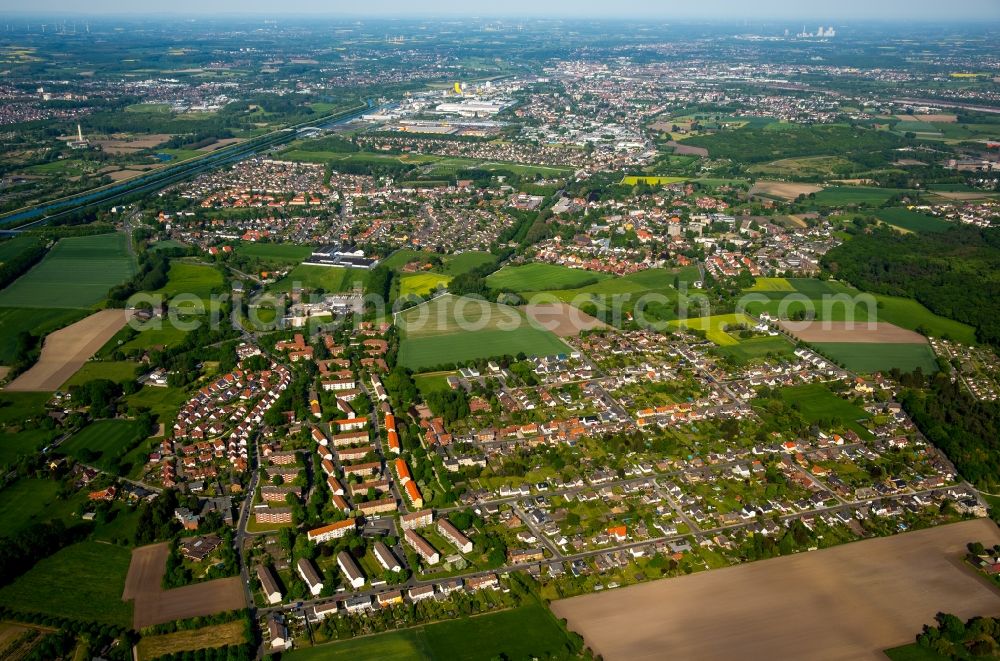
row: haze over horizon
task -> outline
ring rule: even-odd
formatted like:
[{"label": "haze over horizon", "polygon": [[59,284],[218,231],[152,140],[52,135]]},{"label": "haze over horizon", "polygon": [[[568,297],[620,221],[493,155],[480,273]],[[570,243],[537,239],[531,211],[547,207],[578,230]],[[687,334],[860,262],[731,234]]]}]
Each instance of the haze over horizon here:
[{"label": "haze over horizon", "polygon": [[684,3],[638,0],[625,6],[593,0],[551,0],[543,4],[526,0],[511,0],[500,7],[490,7],[484,11],[482,6],[456,0],[438,0],[427,2],[392,0],[361,6],[310,0],[288,0],[277,6],[272,0],[176,0],[164,9],[136,9],[133,3],[116,0],[93,0],[84,9],[74,0],[36,0],[27,12],[22,4],[4,0],[0,5],[0,11],[21,14],[53,13],[138,15],[219,14],[233,13],[279,15],[310,14],[351,17],[402,17],[439,16],[526,17],[530,16],[624,18],[650,17],[680,20],[702,19],[739,21],[748,19],[823,20],[827,22],[869,20],[928,21],[1000,20],[1000,3],[993,0],[971,0],[943,9],[939,2],[928,0],[885,0],[875,3],[864,0],[845,0],[835,3],[824,3],[806,8],[791,0],[761,0],[750,4],[736,0],[714,0],[694,6]]}]

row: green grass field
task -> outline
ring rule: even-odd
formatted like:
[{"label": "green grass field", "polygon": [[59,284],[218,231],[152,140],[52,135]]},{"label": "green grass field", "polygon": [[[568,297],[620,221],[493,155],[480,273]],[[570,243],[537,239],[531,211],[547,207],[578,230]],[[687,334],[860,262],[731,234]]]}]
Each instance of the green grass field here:
[{"label": "green grass field", "polygon": [[42,242],[38,237],[21,235],[10,239],[0,240],[0,264],[4,263],[15,257],[30,248],[38,245]]},{"label": "green grass field", "polygon": [[399,293],[400,297],[405,297],[409,295],[424,296],[438,289],[439,285],[446,287],[451,280],[451,277],[434,273],[422,273],[418,274],[401,276],[400,282]]},{"label": "green grass field", "polygon": [[795,406],[804,419],[809,422],[816,422],[822,420],[831,420],[844,424],[854,423],[858,420],[868,417],[867,413],[862,409],[834,394],[824,384],[809,384],[805,385],[780,388],[780,397],[789,404]]},{"label": "green grass field", "polygon": [[257,259],[268,264],[287,266],[300,263],[312,253],[313,247],[290,244],[260,243],[247,242],[240,245],[235,249],[238,254]]},{"label": "green grass field", "polygon": [[452,276],[456,276],[470,271],[483,265],[495,263],[496,257],[490,253],[477,251],[471,251],[455,255],[444,257],[445,266],[444,269],[445,274]]},{"label": "green grass field", "polygon": [[297,286],[313,290],[322,289],[327,292],[341,292],[350,290],[357,281],[364,285],[368,275],[363,271],[348,269],[300,264],[293,269],[282,279],[267,288],[273,291],[286,292]]},{"label": "green grass field", "polygon": [[916,643],[884,650],[884,654],[892,661],[949,661],[951,657],[942,656],[928,648],[922,647]]},{"label": "green grass field", "polygon": [[160,346],[169,347],[182,341],[189,331],[179,329],[168,321],[164,321],[161,328],[152,328],[144,330],[121,346],[122,350],[127,351],[134,349],[147,349]]},{"label": "green grass field", "polygon": [[419,374],[413,376],[414,382],[421,394],[425,399],[431,392],[448,392],[450,388],[447,383],[448,376],[456,376],[458,372],[452,371],[444,371]]},{"label": "green grass field", "polygon": [[33,454],[43,447],[57,436],[57,432],[53,430],[37,429],[30,429],[17,432],[0,434],[0,466],[7,465],[14,462],[22,456]]},{"label": "green grass field", "polygon": [[20,332],[29,332],[36,336],[41,337],[53,331],[80,320],[87,315],[87,311],[78,309],[49,308],[0,307],[0,364],[8,364],[14,359],[15,339]]},{"label": "green grass field", "polygon": [[429,260],[435,256],[444,258],[443,256],[430,251],[422,251],[404,248],[396,251],[379,263],[391,271],[397,271],[401,269],[409,263],[418,260]]},{"label": "green grass field", "polygon": [[128,253],[124,233],[64,238],[58,242],[42,261],[0,293],[0,307],[49,308],[87,308],[103,300],[110,288],[123,282],[135,273],[134,259]]},{"label": "green grass field", "polygon": [[549,610],[539,605],[530,605],[473,617],[442,622],[292,652],[284,656],[291,661],[311,661],[339,659],[392,661],[414,659],[449,661],[487,661],[493,659],[567,659],[571,657],[566,636]]},{"label": "green grass field", "polygon": [[30,419],[45,416],[45,405],[51,397],[51,393],[41,392],[10,392],[0,391],[0,424],[7,424],[13,422],[20,422]]},{"label": "green grass field", "polygon": [[34,523],[46,522],[56,519],[68,519],[75,511],[79,503],[73,500],[59,500],[56,496],[60,483],[48,479],[22,478],[0,491],[0,519],[4,522],[5,534],[13,534]]},{"label": "green grass field", "polygon": [[138,363],[130,361],[88,361],[60,388],[64,390],[73,386],[77,386],[95,379],[107,379],[119,383],[134,380]]},{"label": "green grass field", "polygon": [[484,358],[522,353],[529,355],[547,355],[566,352],[567,346],[552,333],[532,327],[519,309],[478,300],[445,295],[400,313],[395,320],[403,332],[399,360],[402,365],[414,370]]},{"label": "green grass field", "polygon": [[207,301],[213,293],[221,291],[224,283],[222,274],[213,266],[179,261],[171,261],[167,284],[162,288],[152,293],[164,295],[165,301],[180,295],[192,295],[200,299]]},{"label": "green grass field", "polygon": [[528,292],[577,288],[589,283],[609,279],[609,275],[544,263],[532,263],[511,267],[505,267],[491,274],[487,279],[488,286],[495,289],[507,289],[518,292]]},{"label": "green grass field", "polygon": [[792,354],[794,350],[792,343],[781,336],[775,337],[758,337],[741,340],[735,345],[720,346],[714,351],[719,355],[725,357],[731,357],[739,364],[745,364],[772,354],[778,356],[783,356]]},{"label": "green grass field", "polygon": [[875,295],[878,305],[878,315],[880,320],[886,321],[907,329],[914,330],[921,327],[934,337],[942,337],[947,336],[952,339],[967,344],[976,344],[976,336],[974,328],[960,322],[937,315],[915,300],[884,295]]},{"label": "green grass field", "polygon": [[862,373],[870,373],[889,370],[895,368],[908,372],[920,367],[926,375],[937,370],[937,362],[932,349],[926,344],[843,343],[812,343],[820,352],[845,366],[849,370]]},{"label": "green grass field", "polygon": [[90,424],[74,435],[59,447],[59,451],[82,461],[86,451],[101,453],[99,458],[86,462],[108,470],[113,468],[114,461],[121,452],[146,436],[146,431],[136,421],[120,420],[102,420]]},{"label": "green grass field", "polygon": [[680,329],[702,330],[706,332],[706,338],[719,346],[730,346],[738,344],[739,340],[725,331],[724,327],[742,324],[754,326],[753,320],[743,314],[727,314],[670,321],[670,326]]},{"label": "green grass field", "polygon": [[127,548],[95,542],[82,542],[67,547],[50,556],[39,561],[31,570],[0,590],[0,604],[12,609],[61,617],[75,620],[94,621],[129,628],[131,624],[132,610],[131,605],[121,600],[131,555]]},{"label": "green grass field", "polygon": [[830,207],[867,204],[872,205],[879,205],[884,203],[891,197],[903,191],[899,189],[880,188],[856,186],[834,186],[816,193],[814,202],[820,206]]},{"label": "green grass field", "polygon": [[944,232],[955,225],[947,221],[904,208],[879,209],[875,217],[889,224],[913,232]]},{"label": "green grass field", "polygon": [[187,396],[184,390],[180,388],[149,386],[142,387],[138,392],[126,397],[127,404],[138,408],[147,408],[158,417],[159,422],[169,422],[176,414],[179,409],[187,400]]}]

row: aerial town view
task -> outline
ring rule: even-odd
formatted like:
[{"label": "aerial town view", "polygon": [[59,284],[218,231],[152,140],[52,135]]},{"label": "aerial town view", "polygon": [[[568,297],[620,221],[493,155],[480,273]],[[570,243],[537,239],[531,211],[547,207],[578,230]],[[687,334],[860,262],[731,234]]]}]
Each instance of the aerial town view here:
[{"label": "aerial town view", "polygon": [[1000,1],[970,0],[952,7],[928,0],[597,3],[589,0],[472,5],[451,0],[395,0],[351,6],[317,0],[176,0],[163,6],[117,0],[0,0],[0,661],[782,660],[972,661],[1000,656]]}]

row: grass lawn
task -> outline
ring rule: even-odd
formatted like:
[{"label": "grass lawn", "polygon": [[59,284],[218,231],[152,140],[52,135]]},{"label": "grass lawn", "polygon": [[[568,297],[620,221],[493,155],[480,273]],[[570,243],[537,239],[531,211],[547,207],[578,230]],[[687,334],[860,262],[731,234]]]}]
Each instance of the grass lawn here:
[{"label": "grass lawn", "polygon": [[496,257],[490,253],[477,251],[471,251],[443,258],[445,263],[444,271],[446,275],[454,276],[469,272],[475,268],[488,264],[492,264],[496,261]]},{"label": "grass lawn", "polygon": [[131,555],[130,550],[117,546],[95,542],[83,542],[66,547],[53,555],[39,561],[34,567],[11,584],[0,589],[0,604],[13,609],[79,620],[95,621],[125,627],[131,627],[132,607],[121,599]]},{"label": "grass lawn", "polygon": [[90,424],[74,435],[59,447],[60,451],[81,461],[86,450],[101,453],[99,458],[86,462],[111,471],[115,459],[139,440],[145,437],[148,430],[142,429],[138,422],[126,420],[102,420]]},{"label": "grass lawn", "polygon": [[943,232],[955,225],[947,221],[904,208],[889,208],[879,210],[876,215],[882,221],[899,228],[913,232]]},{"label": "grass lawn", "polygon": [[485,661],[498,658],[513,659],[543,658],[548,659],[562,659],[571,658],[567,648],[568,641],[551,612],[539,605],[528,605],[474,617],[447,621],[295,651],[285,655],[291,661],[309,661],[323,659],[378,659],[383,661],[413,659],[425,659],[447,661]]},{"label": "grass lawn", "polygon": [[161,328],[152,328],[144,330],[121,346],[122,351],[128,351],[134,349],[147,349],[160,346],[168,347],[183,341],[188,331],[177,328],[167,320],[164,320]]},{"label": "grass lawn", "polygon": [[495,289],[507,289],[518,292],[568,289],[581,287],[596,281],[609,279],[609,275],[544,263],[532,263],[523,265],[503,268],[487,277],[487,285]]},{"label": "grass lawn", "polygon": [[884,203],[891,197],[903,191],[899,189],[855,186],[834,186],[815,193],[815,204],[828,207],[855,205],[879,205]]},{"label": "grass lawn", "polygon": [[783,337],[758,337],[741,340],[735,345],[720,346],[716,349],[716,353],[724,357],[732,357],[738,364],[744,364],[760,358],[764,358],[770,354],[779,355],[789,355],[793,353],[794,347],[792,343]]},{"label": "grass lawn", "polygon": [[62,390],[88,382],[95,379],[106,379],[116,382],[130,381],[134,379],[136,370],[139,364],[131,361],[87,361],[61,388]]},{"label": "grass lawn", "polygon": [[87,308],[103,300],[110,288],[123,282],[135,273],[135,262],[128,252],[124,233],[63,238],[52,248],[42,261],[0,293],[0,307],[49,308]]},{"label": "grass lawn", "polygon": [[365,272],[349,269],[300,264],[290,271],[284,278],[269,286],[269,290],[285,292],[290,291],[295,286],[316,290],[321,289],[327,292],[340,292],[349,290],[354,286],[355,282],[359,282],[363,285],[367,277]]},{"label": "grass lawn", "polygon": [[78,309],[52,308],[0,307],[0,364],[9,364],[14,358],[15,339],[20,332],[28,332],[40,337],[58,329],[80,320],[87,315],[87,311]]},{"label": "grass lawn", "polygon": [[45,405],[51,397],[51,393],[41,392],[10,392],[0,391],[0,424],[7,424],[13,422],[20,422],[28,419],[45,416]]},{"label": "grass lawn", "polygon": [[57,437],[58,433],[54,430],[32,429],[11,433],[0,434],[0,466],[12,463],[22,456],[33,454]]},{"label": "grass lawn", "polygon": [[13,534],[35,523],[40,523],[58,519],[66,519],[74,513],[79,503],[74,500],[59,500],[56,496],[59,486],[58,482],[46,479],[22,478],[0,491],[0,519],[4,522],[5,534]]},{"label": "grass lawn", "polygon": [[212,293],[220,291],[223,285],[223,276],[216,268],[212,266],[179,261],[171,261],[167,284],[162,288],[152,293],[163,295],[166,300],[182,294],[187,295],[192,295],[204,300],[209,299]]},{"label": "grass lawn", "polygon": [[157,417],[159,422],[167,422],[173,418],[178,410],[187,400],[187,395],[182,388],[162,387],[146,385],[137,392],[126,397],[126,402],[131,406],[150,409]]},{"label": "grass lawn", "polygon": [[190,651],[241,644],[245,639],[245,626],[242,620],[235,621],[191,630],[183,630],[167,634],[148,636],[144,636],[137,645],[137,652],[139,661],[145,661],[180,652]]},{"label": "grass lawn", "polygon": [[409,295],[424,296],[438,289],[439,285],[446,287],[451,280],[450,276],[442,275],[435,273],[419,273],[421,274],[406,275],[401,278],[399,292],[400,297],[405,297]]},{"label": "grass lawn", "polygon": [[925,374],[936,372],[938,368],[936,358],[930,346],[926,344],[858,343],[813,343],[813,346],[823,354],[844,365],[847,370],[863,373],[886,371],[896,368],[908,373],[919,366]]},{"label": "grass lawn", "polygon": [[786,402],[792,405],[796,405],[799,412],[807,422],[816,422],[822,420],[833,421],[858,427],[855,421],[869,417],[866,412],[852,403],[835,395],[824,384],[809,384],[805,385],[780,388],[780,396]]},{"label": "grass lawn", "polygon": [[235,248],[238,254],[257,259],[261,261],[276,265],[285,265],[298,264],[309,256],[313,252],[313,247],[290,244],[261,243],[246,242]]},{"label": "grass lawn", "polygon": [[430,393],[439,391],[448,392],[450,388],[447,383],[448,376],[456,376],[458,372],[452,371],[443,371],[413,375],[414,382],[421,394],[425,399]]},{"label": "grass lawn", "polygon": [[167,239],[158,241],[149,248],[154,251],[181,248],[181,249],[189,247],[178,241],[171,239]]},{"label": "grass lawn", "polygon": [[670,321],[670,325],[675,328],[681,329],[704,330],[707,339],[720,346],[729,346],[738,344],[739,340],[723,330],[728,326],[743,324],[754,326],[753,320],[742,314],[726,314],[713,316]]},{"label": "grass lawn", "polygon": [[922,647],[915,642],[908,645],[888,649],[884,650],[885,655],[892,661],[948,661],[949,657],[942,656],[927,648]]}]

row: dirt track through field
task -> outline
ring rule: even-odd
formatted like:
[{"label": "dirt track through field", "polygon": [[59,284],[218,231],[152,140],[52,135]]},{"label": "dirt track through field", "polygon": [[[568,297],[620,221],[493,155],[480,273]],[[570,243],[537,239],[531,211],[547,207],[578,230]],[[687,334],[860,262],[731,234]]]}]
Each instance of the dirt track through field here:
[{"label": "dirt track through field", "polygon": [[79,370],[87,360],[120,330],[126,325],[129,313],[121,309],[110,309],[97,312],[77,322],[46,336],[38,362],[4,388],[8,391],[26,391],[51,392],[56,390]]},{"label": "dirt track through field", "polygon": [[795,337],[805,342],[826,343],[870,343],[893,344],[927,344],[927,339],[918,333],[884,322],[870,324],[864,321],[848,322],[819,321],[805,322],[780,321],[779,325]]},{"label": "dirt track through field", "polygon": [[568,628],[583,635],[588,645],[605,659],[731,659],[886,660],[882,650],[912,642],[924,623],[929,625],[938,611],[953,613],[964,620],[975,615],[994,616],[1000,613],[1000,590],[961,563],[967,541],[979,540],[988,547],[1000,542],[1000,530],[986,518],[889,537],[867,540],[810,553],[803,553],[553,602],[555,616],[568,618]]},{"label": "dirt track through field", "polygon": [[579,335],[581,331],[587,330],[607,328],[605,323],[566,303],[545,303],[528,305],[524,308],[526,313],[536,325],[561,337],[574,337]]},{"label": "dirt track through field", "polygon": [[204,582],[164,591],[161,586],[169,550],[167,543],[161,543],[134,549],[122,597],[123,601],[134,600],[133,626],[137,629],[167,622],[245,608],[247,604],[241,580],[238,576]]}]

